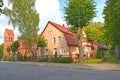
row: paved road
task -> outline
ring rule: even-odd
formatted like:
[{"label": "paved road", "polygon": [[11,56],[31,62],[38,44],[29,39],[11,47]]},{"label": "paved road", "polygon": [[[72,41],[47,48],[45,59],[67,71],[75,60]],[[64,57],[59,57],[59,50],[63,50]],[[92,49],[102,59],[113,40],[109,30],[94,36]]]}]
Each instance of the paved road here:
[{"label": "paved road", "polygon": [[14,63],[6,63],[0,62],[0,80],[120,80],[120,71],[102,71],[92,70],[76,69],[65,68],[55,67],[51,67],[39,65],[26,64]]}]

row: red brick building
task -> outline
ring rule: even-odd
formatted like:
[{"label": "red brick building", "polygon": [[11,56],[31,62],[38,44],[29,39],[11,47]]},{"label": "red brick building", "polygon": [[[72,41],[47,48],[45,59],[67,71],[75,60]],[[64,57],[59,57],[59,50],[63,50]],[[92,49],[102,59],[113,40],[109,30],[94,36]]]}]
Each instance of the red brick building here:
[{"label": "red brick building", "polygon": [[9,55],[7,51],[7,47],[9,47],[14,41],[14,34],[13,30],[7,29],[7,27],[4,33],[4,57],[8,57]]}]

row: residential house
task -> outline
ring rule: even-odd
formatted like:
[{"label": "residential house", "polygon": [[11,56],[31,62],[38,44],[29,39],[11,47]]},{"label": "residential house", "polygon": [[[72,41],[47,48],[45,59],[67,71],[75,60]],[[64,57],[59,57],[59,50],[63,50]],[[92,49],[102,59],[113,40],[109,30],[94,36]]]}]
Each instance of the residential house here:
[{"label": "residential house", "polygon": [[[74,59],[77,57],[75,56],[79,54],[78,45],[78,43],[76,38],[76,34],[71,33],[68,28],[63,25],[60,25],[56,23],[49,21],[41,34],[41,36],[44,36],[46,41],[47,45],[45,48],[45,54],[49,56],[53,56],[56,52],[59,56],[68,57],[70,56]],[[83,42],[84,57],[89,57],[96,58],[96,53],[98,46],[98,45],[91,42],[90,41],[87,37],[84,31],[82,33],[83,35],[82,42],[83,40],[82,44]]]}]

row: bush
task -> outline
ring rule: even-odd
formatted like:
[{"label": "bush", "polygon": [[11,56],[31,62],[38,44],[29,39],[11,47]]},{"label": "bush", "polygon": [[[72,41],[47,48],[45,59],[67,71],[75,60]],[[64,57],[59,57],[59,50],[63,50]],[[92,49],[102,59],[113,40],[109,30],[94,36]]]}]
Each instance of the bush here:
[{"label": "bush", "polygon": [[60,57],[59,58],[55,58],[51,61],[53,62],[58,63],[72,63],[73,62],[72,58],[68,57]]},{"label": "bush", "polygon": [[9,61],[9,57],[3,57],[3,61]]},{"label": "bush", "polygon": [[41,57],[40,62],[47,62],[48,60],[48,58],[42,58]]}]

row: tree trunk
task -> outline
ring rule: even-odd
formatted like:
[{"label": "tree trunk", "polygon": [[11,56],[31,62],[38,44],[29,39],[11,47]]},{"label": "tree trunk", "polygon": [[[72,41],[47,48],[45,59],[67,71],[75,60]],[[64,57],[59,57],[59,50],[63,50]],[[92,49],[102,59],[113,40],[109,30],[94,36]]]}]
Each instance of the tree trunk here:
[{"label": "tree trunk", "polygon": [[82,32],[82,28],[78,27],[77,36],[78,40],[78,44],[79,54],[79,58],[80,62],[83,62],[83,52],[82,39],[83,35]]}]

